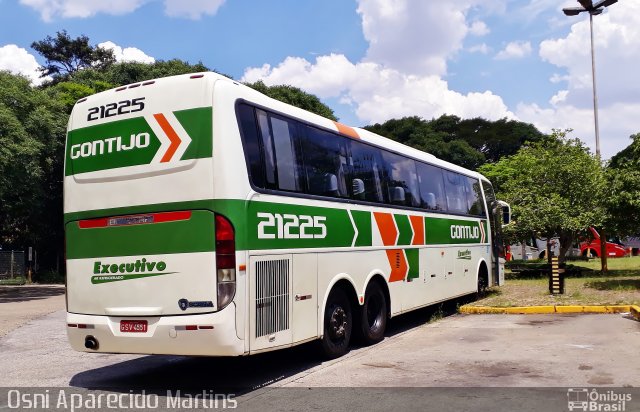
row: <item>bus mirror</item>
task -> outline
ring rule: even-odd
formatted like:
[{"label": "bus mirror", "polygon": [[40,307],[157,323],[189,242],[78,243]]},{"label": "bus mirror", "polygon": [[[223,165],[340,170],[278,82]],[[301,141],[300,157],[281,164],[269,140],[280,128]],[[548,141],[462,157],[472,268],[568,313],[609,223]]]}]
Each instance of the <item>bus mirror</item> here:
[{"label": "bus mirror", "polygon": [[405,192],[404,188],[399,186],[394,186],[396,187],[392,187],[391,195],[391,199],[392,203],[404,203],[405,201]]},{"label": "bus mirror", "polygon": [[503,201],[498,201],[498,204],[501,206],[502,210],[502,215],[503,226],[504,226],[508,225],[511,221],[511,209],[509,204]]},{"label": "bus mirror", "polygon": [[357,179],[353,179],[352,184],[353,191],[353,195],[356,196],[363,194],[365,191],[364,183],[362,179],[355,178]]}]

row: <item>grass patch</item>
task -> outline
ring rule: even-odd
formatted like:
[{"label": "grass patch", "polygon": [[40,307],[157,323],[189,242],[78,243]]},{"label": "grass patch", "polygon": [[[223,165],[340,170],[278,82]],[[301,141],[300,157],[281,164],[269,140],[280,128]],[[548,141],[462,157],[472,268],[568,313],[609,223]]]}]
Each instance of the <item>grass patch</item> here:
[{"label": "grass patch", "polygon": [[524,306],[553,305],[640,305],[640,257],[608,259],[609,272],[605,273],[600,273],[600,259],[570,262],[572,266],[581,269],[579,273],[571,271],[565,279],[565,295],[550,295],[548,287],[548,276],[539,276],[531,278],[515,277],[513,273],[508,276],[504,286],[497,288],[491,288],[483,298],[471,303],[472,306],[492,306],[501,307]]},{"label": "grass patch", "polygon": [[0,286],[18,286],[26,284],[26,278],[18,276],[11,279],[4,279],[0,280]]}]

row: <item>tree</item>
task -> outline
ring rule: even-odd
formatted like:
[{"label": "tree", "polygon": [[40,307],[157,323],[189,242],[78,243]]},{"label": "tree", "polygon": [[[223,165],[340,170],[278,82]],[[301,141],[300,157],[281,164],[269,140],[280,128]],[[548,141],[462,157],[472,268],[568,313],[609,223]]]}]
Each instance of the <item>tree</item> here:
[{"label": "tree", "polygon": [[399,119],[391,119],[382,124],[366,125],[365,129],[434,155],[442,159],[470,169],[475,169],[486,162],[484,155],[469,145],[466,141],[456,138],[456,127],[460,119],[455,116],[443,116],[436,120],[428,121],[416,116],[412,116]]},{"label": "tree", "polygon": [[544,137],[533,125],[512,120],[502,119],[495,122],[480,118],[467,119],[463,120],[457,116],[451,115],[442,115],[441,117],[427,121],[419,117],[415,116],[389,120],[385,123],[366,126],[365,129],[435,155],[442,159],[474,170],[483,164],[498,161],[501,157],[515,154],[521,146],[528,142],[538,141]]},{"label": "tree", "polygon": [[[514,155],[503,158],[496,163],[483,165],[478,171],[492,180],[499,196],[511,204],[514,218],[510,231],[514,236],[524,239],[534,233],[550,238],[558,235],[560,242],[560,260],[563,261],[565,255],[580,232],[590,226],[599,226],[605,221],[605,211],[601,206],[606,182],[603,170],[599,162],[588,150],[580,140],[567,138],[567,132],[555,130],[552,135],[546,137],[539,141],[525,145]],[[551,257],[549,249],[547,256]]]},{"label": "tree", "polygon": [[64,104],[46,91],[32,88],[28,79],[0,71],[0,217],[0,245],[15,248],[25,248],[32,245],[40,252],[38,256],[54,266],[57,258],[62,258],[64,236],[61,223],[62,209],[62,186],[61,182],[65,132],[67,119]]},{"label": "tree", "polygon": [[326,118],[336,121],[338,120],[331,108],[321,102],[317,96],[308,93],[296,87],[288,85],[266,86],[261,80],[254,83],[244,83],[248,86],[272,98],[292,105],[317,114]]},{"label": "tree", "polygon": [[65,78],[81,69],[88,68],[94,68],[100,70],[104,70],[115,62],[115,57],[112,50],[90,45],[88,36],[83,35],[72,39],[64,29],[63,31],[57,32],[55,37],[47,36],[44,40],[33,42],[30,46],[44,57],[46,61],[45,65],[40,68],[41,73],[41,77],[51,76],[55,81]]},{"label": "tree", "polygon": [[604,221],[600,227],[601,245],[601,269],[604,273],[608,270],[606,248],[605,242],[607,233],[613,233],[622,236],[637,235],[640,231],[640,134],[631,135],[632,143],[613,157],[605,169],[606,184],[604,189],[602,206],[606,212]]},{"label": "tree", "polygon": [[539,141],[545,136],[536,129],[534,125],[513,120],[502,119],[495,121],[490,121],[480,118],[462,120],[458,123],[456,133],[457,138],[464,140],[472,147],[482,153],[488,162],[492,163],[497,161],[504,156],[514,155],[525,143]]}]

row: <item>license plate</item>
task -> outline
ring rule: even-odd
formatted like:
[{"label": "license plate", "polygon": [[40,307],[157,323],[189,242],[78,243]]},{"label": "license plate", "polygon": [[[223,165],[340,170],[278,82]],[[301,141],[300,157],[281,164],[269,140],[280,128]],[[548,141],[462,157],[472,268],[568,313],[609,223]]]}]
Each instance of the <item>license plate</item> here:
[{"label": "license plate", "polygon": [[120,332],[135,333],[143,333],[147,332],[148,321],[144,320],[120,320]]}]

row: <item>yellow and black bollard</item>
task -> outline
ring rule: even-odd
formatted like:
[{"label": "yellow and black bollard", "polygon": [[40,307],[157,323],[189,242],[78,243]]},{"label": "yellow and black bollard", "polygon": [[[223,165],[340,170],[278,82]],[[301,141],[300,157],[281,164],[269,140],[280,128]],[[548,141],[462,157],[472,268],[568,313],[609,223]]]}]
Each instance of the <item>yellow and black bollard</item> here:
[{"label": "yellow and black bollard", "polygon": [[558,257],[552,257],[551,262],[551,274],[549,282],[549,290],[551,294],[564,294],[564,270],[559,269],[559,264]]}]

